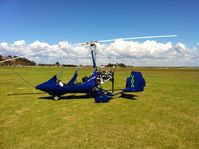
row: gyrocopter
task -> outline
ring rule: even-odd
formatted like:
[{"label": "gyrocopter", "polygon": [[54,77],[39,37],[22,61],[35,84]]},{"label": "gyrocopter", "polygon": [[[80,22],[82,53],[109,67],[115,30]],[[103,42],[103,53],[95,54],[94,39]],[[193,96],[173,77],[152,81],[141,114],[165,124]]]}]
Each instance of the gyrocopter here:
[{"label": "gyrocopter", "polygon": [[[78,75],[78,68],[75,72],[71,80],[66,83],[64,83],[60,80],[58,79],[57,75],[55,75],[47,81],[40,84],[35,87],[37,89],[47,93],[52,96],[53,100],[60,100],[63,95],[69,93],[85,93],[90,96],[94,98],[96,103],[105,103],[112,99],[112,97],[116,95],[121,94],[128,92],[132,93],[133,92],[140,92],[144,91],[146,84],[145,80],[140,72],[133,71],[131,72],[129,77],[127,77],[126,82],[125,88],[120,91],[121,92],[115,93],[114,92],[114,77],[115,69],[117,66],[111,71],[107,72],[103,72],[99,70],[96,64],[96,49],[97,43],[113,42],[114,41],[118,39],[112,39],[110,40],[93,41],[77,44],[71,46],[76,46],[87,45],[90,47],[91,57],[92,58],[93,70],[90,76],[86,76],[82,78],[82,82],[78,83],[76,83],[76,82]],[[174,37],[177,35],[164,35],[160,36],[147,36],[143,37],[123,38],[119,38],[125,40],[141,39],[152,38],[157,38]],[[102,84],[107,81],[111,81],[112,83],[112,91],[109,91],[102,88]],[[35,55],[40,53],[44,53],[50,50],[46,50],[40,52],[16,57],[14,58],[5,60],[0,62],[1,63],[12,60],[31,55]]]}]

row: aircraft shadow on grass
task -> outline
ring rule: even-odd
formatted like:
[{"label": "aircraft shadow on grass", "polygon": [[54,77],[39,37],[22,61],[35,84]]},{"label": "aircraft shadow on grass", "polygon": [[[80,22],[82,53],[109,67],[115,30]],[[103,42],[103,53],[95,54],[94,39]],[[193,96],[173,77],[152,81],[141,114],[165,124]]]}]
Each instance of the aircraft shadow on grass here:
[{"label": "aircraft shadow on grass", "polygon": [[[62,96],[62,99],[69,100],[74,99],[72,100],[78,99],[76,100],[81,99],[91,99],[92,97],[86,94],[84,95],[77,95],[73,94],[75,95]],[[123,93],[118,97],[131,100],[137,100],[137,97],[139,96],[136,95]],[[30,95],[45,94],[47,93],[38,92],[36,93],[19,93],[7,94],[7,96],[17,96]],[[46,96],[42,97],[37,98],[40,99],[52,100],[52,96]],[[119,90],[121,89],[117,89],[115,90]]]},{"label": "aircraft shadow on grass", "polygon": [[[73,99],[71,100],[80,99],[88,99],[92,98],[88,95],[67,95],[69,96],[64,96],[60,97],[64,100],[68,100],[66,99],[70,100]],[[43,97],[39,97],[38,99],[41,99],[52,100],[52,96],[47,96]]]},{"label": "aircraft shadow on grass", "polygon": [[19,93],[7,94],[7,96],[15,96],[28,95],[32,95],[43,94],[47,94],[45,93],[39,92],[41,93]]},{"label": "aircraft shadow on grass", "polygon": [[139,96],[131,94],[126,94],[124,93],[119,96],[120,97],[126,99],[133,100],[137,100],[137,97]]},{"label": "aircraft shadow on grass", "polygon": [[[118,97],[127,99],[132,100],[137,100],[137,97],[139,96],[135,95],[126,93],[120,93],[122,94]],[[121,91],[123,89],[115,89],[115,91]],[[109,90],[108,89],[108,91],[109,91]]]},{"label": "aircraft shadow on grass", "polygon": [[[88,100],[86,99],[91,99],[92,97],[88,95],[69,95],[67,96],[62,96],[62,99],[65,100],[76,100],[83,99]],[[137,95],[127,94],[124,93],[122,94],[118,97],[130,100],[137,100],[138,95],[137,97]],[[41,99],[52,100],[52,96],[47,96],[43,97],[39,97],[38,99]]]}]

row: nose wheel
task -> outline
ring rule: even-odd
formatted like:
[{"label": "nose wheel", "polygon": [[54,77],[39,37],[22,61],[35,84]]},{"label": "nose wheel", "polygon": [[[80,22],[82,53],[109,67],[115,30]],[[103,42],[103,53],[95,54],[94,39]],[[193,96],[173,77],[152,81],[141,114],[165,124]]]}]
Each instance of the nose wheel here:
[{"label": "nose wheel", "polygon": [[60,96],[53,96],[53,100],[60,100]]}]

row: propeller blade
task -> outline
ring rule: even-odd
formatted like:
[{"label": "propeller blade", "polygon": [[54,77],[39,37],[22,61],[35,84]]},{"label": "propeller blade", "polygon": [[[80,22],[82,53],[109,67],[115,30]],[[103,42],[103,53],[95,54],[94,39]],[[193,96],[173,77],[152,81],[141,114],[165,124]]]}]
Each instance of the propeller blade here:
[{"label": "propeller blade", "polygon": [[102,40],[96,41],[100,43],[112,42],[119,39],[126,40],[130,40],[141,39],[145,39],[160,38],[166,38],[177,37],[177,35],[161,35],[157,36],[144,36],[138,37],[124,38],[110,39],[106,40]]}]

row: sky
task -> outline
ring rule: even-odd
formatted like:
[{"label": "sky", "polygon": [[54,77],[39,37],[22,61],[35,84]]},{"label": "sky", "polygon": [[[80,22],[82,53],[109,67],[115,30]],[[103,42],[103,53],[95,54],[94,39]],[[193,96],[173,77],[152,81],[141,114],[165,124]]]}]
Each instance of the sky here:
[{"label": "sky", "polygon": [[199,1],[197,0],[137,0],[48,0],[35,0],[31,1],[23,0],[0,0],[0,55],[23,55],[50,49],[51,51],[37,55],[27,57],[39,63],[54,63],[59,60],[61,63],[80,64],[90,64],[90,59],[89,48],[86,46],[72,47],[71,44],[93,40],[97,40],[143,36],[174,34],[179,35],[174,38],[148,39],[142,40],[125,41],[120,39],[112,43],[98,45],[97,54],[98,52],[98,64],[122,62],[139,66],[199,66]]}]

